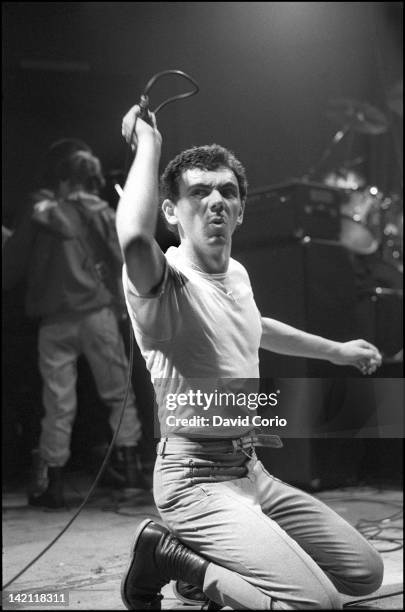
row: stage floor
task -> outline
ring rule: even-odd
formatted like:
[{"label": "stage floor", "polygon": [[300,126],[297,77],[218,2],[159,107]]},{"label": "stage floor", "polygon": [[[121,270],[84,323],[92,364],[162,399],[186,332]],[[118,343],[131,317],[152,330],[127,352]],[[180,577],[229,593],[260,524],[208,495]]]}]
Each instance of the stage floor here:
[{"label": "stage floor", "polygon": [[[71,526],[45,554],[3,592],[3,609],[70,610],[120,610],[125,609],[120,597],[120,581],[127,563],[132,536],[138,524],[145,518],[159,518],[151,494],[146,493],[127,499],[114,498],[106,488],[99,488]],[[70,473],[66,489],[69,510],[52,512],[27,507],[25,491],[22,487],[10,486],[3,492],[3,585],[12,579],[40,553],[68,522],[78,508],[92,482],[86,475]],[[403,554],[402,491],[391,488],[351,487],[316,494],[352,524],[367,526],[368,533],[380,538],[372,542],[383,554],[385,573],[383,585],[374,596],[390,594],[403,590]],[[69,605],[55,604],[8,604],[9,592],[17,593],[52,593],[69,597]],[[348,609],[380,609],[403,610],[403,595],[394,595],[382,599],[360,604]],[[194,610],[199,608],[181,604],[174,596],[170,584],[163,589],[162,609]],[[362,599],[345,597],[344,602]]]}]

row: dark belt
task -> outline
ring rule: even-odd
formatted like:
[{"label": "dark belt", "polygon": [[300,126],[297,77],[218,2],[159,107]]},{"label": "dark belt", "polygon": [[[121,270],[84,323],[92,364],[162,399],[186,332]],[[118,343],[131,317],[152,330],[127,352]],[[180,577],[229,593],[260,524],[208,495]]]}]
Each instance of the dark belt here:
[{"label": "dark belt", "polygon": [[199,450],[205,452],[209,451],[213,453],[218,452],[231,452],[235,453],[239,450],[245,450],[257,446],[279,448],[283,446],[281,439],[275,435],[252,433],[235,439],[229,438],[211,439],[213,438],[189,438],[178,436],[165,437],[161,439],[157,446],[157,455],[172,454],[189,451],[196,452]]}]

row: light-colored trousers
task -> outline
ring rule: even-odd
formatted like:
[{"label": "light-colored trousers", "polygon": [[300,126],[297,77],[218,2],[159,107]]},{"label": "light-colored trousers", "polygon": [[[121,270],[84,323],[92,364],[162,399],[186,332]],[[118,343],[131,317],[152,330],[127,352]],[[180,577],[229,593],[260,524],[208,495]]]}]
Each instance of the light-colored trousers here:
[{"label": "light-colored trousers", "polygon": [[[117,427],[127,387],[128,375],[128,363],[122,338],[114,312],[109,307],[64,319],[63,321],[44,323],[40,326],[38,343],[39,357],[39,367],[43,383],[43,403],[45,413],[41,423],[41,431],[39,447],[41,457],[51,466],[56,467],[65,465],[69,458],[72,429],[77,410],[77,361],[81,353],[85,356],[91,369],[99,396],[109,409],[109,422],[113,432]],[[131,386],[125,411],[116,442],[118,446],[135,446],[141,435],[141,426],[138,415],[133,391]]]},{"label": "light-colored trousers", "polygon": [[256,457],[253,446],[249,451],[234,451],[230,442],[195,442],[187,439],[169,438],[164,444],[160,442],[155,470],[154,493],[157,506],[163,521],[179,540],[211,561],[205,576],[204,591],[212,600],[234,609],[340,609],[342,605],[339,593],[363,596],[372,592],[382,584],[383,565],[380,555],[360,533],[326,505],[310,495],[271,476]]}]

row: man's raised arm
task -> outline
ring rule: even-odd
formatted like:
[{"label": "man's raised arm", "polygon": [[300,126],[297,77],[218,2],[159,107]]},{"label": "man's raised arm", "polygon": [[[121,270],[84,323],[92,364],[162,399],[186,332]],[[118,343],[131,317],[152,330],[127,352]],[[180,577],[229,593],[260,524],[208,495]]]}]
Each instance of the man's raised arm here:
[{"label": "man's raised arm", "polygon": [[140,295],[146,295],[151,294],[161,281],[164,273],[164,256],[154,237],[157,223],[159,198],[159,166],[161,147],[161,136],[157,129],[155,120],[153,115],[154,128],[139,118],[139,106],[134,106],[124,117],[122,127],[122,134],[130,145],[137,143],[137,151],[131,168],[117,209],[116,224],[119,241],[127,269],[128,276]]}]

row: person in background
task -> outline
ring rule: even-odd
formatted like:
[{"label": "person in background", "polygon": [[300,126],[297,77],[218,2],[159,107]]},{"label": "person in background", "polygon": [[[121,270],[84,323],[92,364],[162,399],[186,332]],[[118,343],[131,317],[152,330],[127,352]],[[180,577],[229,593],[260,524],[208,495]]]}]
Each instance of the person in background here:
[{"label": "person in background", "polygon": [[[109,409],[109,423],[113,431],[117,428],[127,389],[128,362],[118,322],[118,310],[122,304],[122,290],[119,278],[122,261],[115,228],[115,213],[99,195],[104,179],[100,162],[87,144],[75,139],[64,139],[54,143],[47,152],[43,182],[47,186],[32,195],[29,208],[12,235],[7,240],[3,249],[3,289],[10,289],[24,276],[26,280],[25,308],[28,316],[39,320],[38,347],[39,367],[43,386],[42,397],[44,410],[38,448],[33,451],[32,478],[29,489],[28,500],[30,505],[52,508],[65,507],[63,469],[70,456],[71,433],[77,409],[77,362],[80,355],[84,355],[91,369],[99,396]],[[131,490],[148,488],[140,468],[138,446],[141,436],[141,427],[134,394],[130,387],[122,422],[116,440],[113,464],[122,489]]]}]

